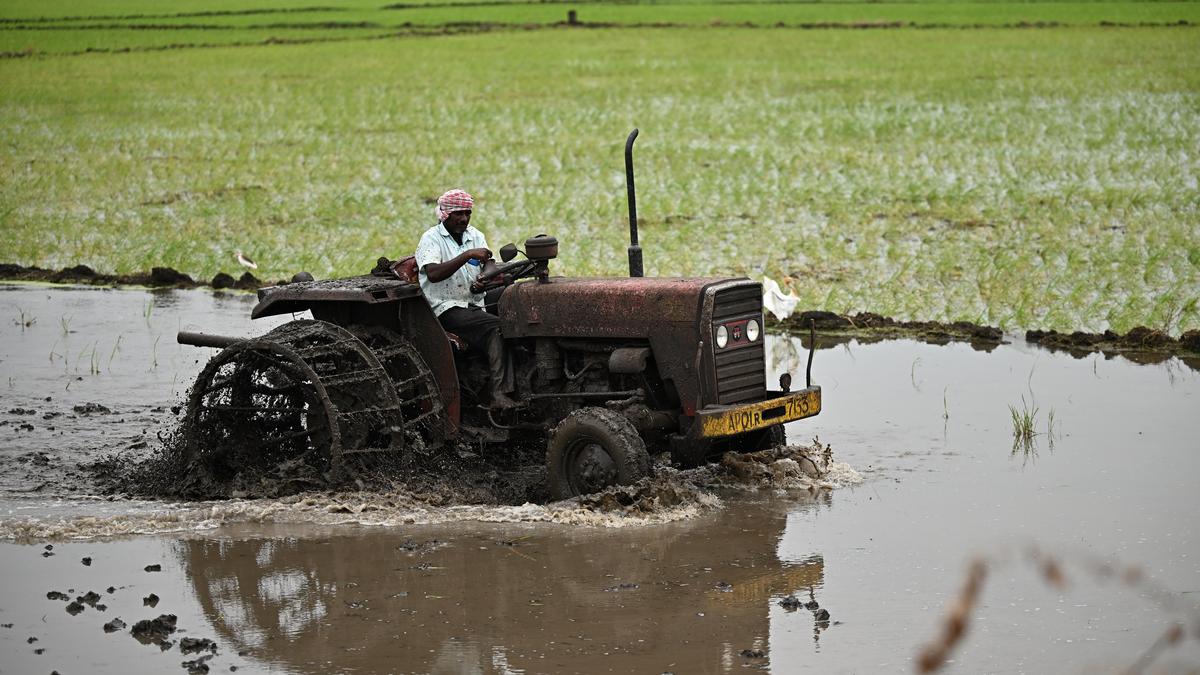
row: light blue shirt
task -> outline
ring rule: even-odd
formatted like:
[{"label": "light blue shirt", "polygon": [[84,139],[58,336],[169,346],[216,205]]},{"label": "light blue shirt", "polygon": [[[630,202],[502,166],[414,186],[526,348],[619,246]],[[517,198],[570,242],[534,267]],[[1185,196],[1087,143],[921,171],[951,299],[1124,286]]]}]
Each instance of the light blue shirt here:
[{"label": "light blue shirt", "polygon": [[424,270],[425,265],[446,262],[473,248],[488,248],[484,235],[474,227],[468,226],[462,237],[462,244],[458,243],[446,229],[444,224],[440,223],[424,232],[414,254],[419,272],[419,284],[436,317],[452,307],[484,307],[484,295],[472,293],[470,287],[482,269],[482,263],[475,265],[473,260],[466,263],[445,280],[435,283],[429,280]]}]

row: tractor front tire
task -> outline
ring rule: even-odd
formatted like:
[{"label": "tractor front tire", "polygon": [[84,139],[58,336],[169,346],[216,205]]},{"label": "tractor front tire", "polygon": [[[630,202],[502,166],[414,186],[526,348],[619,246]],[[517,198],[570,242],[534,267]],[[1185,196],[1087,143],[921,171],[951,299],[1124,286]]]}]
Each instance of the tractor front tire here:
[{"label": "tractor front tire", "polygon": [[625,485],[632,484],[651,474],[651,463],[645,444],[630,421],[621,414],[604,408],[586,407],[570,413],[555,429],[547,447],[548,488],[554,500],[560,500],[600,491],[612,485]]}]

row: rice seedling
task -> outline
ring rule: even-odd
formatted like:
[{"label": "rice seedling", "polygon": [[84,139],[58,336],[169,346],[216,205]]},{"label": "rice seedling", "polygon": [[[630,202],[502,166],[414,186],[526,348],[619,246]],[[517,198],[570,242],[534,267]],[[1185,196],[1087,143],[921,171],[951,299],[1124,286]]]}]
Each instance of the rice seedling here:
[{"label": "rice seedling", "polygon": [[[431,219],[427,201],[449,186],[465,186],[478,198],[477,221],[495,245],[547,230],[565,243],[554,272],[575,275],[622,274],[625,267],[620,145],[633,121],[642,129],[639,164],[647,274],[766,274],[787,282],[804,309],[869,310],[909,319],[983,321],[1006,327],[1127,331],[1140,323],[1175,332],[1200,327],[1195,211],[1200,155],[1200,47],[1191,28],[847,31],[695,27],[523,32],[3,60],[0,170],[9,177],[0,188],[0,223],[11,257],[50,268],[85,263],[104,271],[133,272],[164,264],[204,279],[229,268],[231,252],[252,238],[284,275],[304,268],[320,277],[365,273],[377,256],[408,254]],[[935,14],[925,3],[859,5],[850,9],[821,4],[714,5],[700,3],[595,8],[616,18],[726,16],[758,20],[744,12],[813,12],[828,18],[862,12]],[[1044,10],[1094,18],[1110,11],[1193,12],[1195,3],[1096,3],[1055,8],[1037,3],[968,3],[953,9],[966,17],[998,12],[1027,19]],[[33,31],[0,31],[0,39],[74,40],[149,40],[153,30]],[[443,7],[398,11],[351,3],[320,18],[343,16],[387,27],[393,16],[446,21]],[[473,87],[456,90],[435,106],[428,99],[451,61]],[[469,10],[538,21],[564,8],[527,5]],[[0,13],[26,17],[63,12],[21,0]],[[250,16],[204,18],[246,32],[265,17]],[[98,15],[126,0],[89,3]],[[778,196],[769,210],[759,209],[764,193]],[[772,50],[746,50],[767,36]],[[507,72],[503,88],[491,75]]]},{"label": "rice seedling", "polygon": [[1013,405],[1009,405],[1014,441],[1014,455],[1018,447],[1024,449],[1027,454],[1031,451],[1034,439],[1037,434],[1036,430],[1037,418],[1039,410],[1036,406],[1030,407],[1022,394],[1020,409]]},{"label": "rice seedling", "polygon": [[62,331],[62,335],[65,337],[69,335],[71,331],[70,328],[70,323],[73,317],[71,316],[64,315],[60,317],[60,326]]},{"label": "rice seedling", "polygon": [[118,334],[117,339],[115,340],[113,348],[110,353],[107,364],[106,363],[106,367],[111,373],[111,365],[113,360],[116,355],[120,350],[120,347],[123,336],[123,334]]},{"label": "rice seedling", "polygon": [[22,330],[22,332],[36,324],[37,318],[20,307],[15,307],[18,313],[16,317],[13,318],[14,325],[19,326]]}]

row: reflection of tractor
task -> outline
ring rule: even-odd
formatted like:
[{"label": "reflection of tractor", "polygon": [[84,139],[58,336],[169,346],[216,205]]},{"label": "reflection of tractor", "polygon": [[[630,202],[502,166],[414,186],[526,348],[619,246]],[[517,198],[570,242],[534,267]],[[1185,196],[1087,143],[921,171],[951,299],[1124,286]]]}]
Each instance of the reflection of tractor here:
[{"label": "reflection of tractor", "polygon": [[500,251],[505,262],[486,280],[488,310],[498,315],[514,366],[520,409],[491,413],[479,405],[487,375],[480,356],[462,350],[441,327],[412,277],[402,274],[294,283],[261,290],[252,318],[310,311],[313,318],[289,322],[260,337],[245,340],[181,332],[181,343],[224,348],[202,371],[192,391],[187,412],[194,450],[232,471],[245,462],[279,462],[301,458],[319,467],[342,469],[351,455],[379,455],[414,460],[450,442],[503,443],[546,439],[549,489],[556,498],[592,492],[609,485],[633,483],[651,472],[650,451],[669,451],[676,462],[690,466],[726,449],[753,450],[783,441],[783,423],[820,412],[820,387],[790,391],[790,374],[781,378],[779,392],[766,386],[761,284],[744,278],[646,278],[641,275],[632,172],[633,131],[625,145],[632,240],[629,278],[551,278],[547,264],[558,255],[558,241],[543,234],[526,240],[523,260],[511,244]]},{"label": "reflection of tractor", "polygon": [[340,672],[471,673],[508,672],[660,672],[697,673],[729,672],[747,662],[738,652],[749,647],[771,653],[773,670],[785,672],[785,652],[801,649],[799,630],[825,628],[806,616],[775,609],[786,596],[820,597],[828,561],[819,550],[781,561],[779,550],[791,513],[808,498],[796,494],[794,499],[739,501],[726,514],[671,525],[607,529],[480,524],[465,531],[460,527],[417,526],[334,532],[327,538],[306,538],[304,534],[261,539],[259,535],[185,538],[173,543],[177,561],[224,654],[244,653],[265,669],[292,673],[327,672],[332,662]]}]

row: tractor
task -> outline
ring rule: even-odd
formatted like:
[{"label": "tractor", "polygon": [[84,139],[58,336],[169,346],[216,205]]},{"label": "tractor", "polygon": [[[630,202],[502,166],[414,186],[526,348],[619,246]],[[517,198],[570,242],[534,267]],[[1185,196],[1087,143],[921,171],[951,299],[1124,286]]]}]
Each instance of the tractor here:
[{"label": "tractor", "polygon": [[510,243],[500,250],[503,262],[478,279],[487,311],[497,314],[515,373],[517,409],[498,411],[486,408],[487,361],[442,328],[420,290],[411,258],[394,264],[383,258],[375,274],[341,279],[301,281],[260,289],[252,318],[309,312],[312,317],[290,321],[258,337],[246,339],[180,332],[179,343],[222,349],[203,368],[189,395],[185,420],[192,459],[223,463],[232,471],[238,463],[304,461],[337,475],[384,457],[408,466],[452,447],[534,443],[545,448],[548,491],[557,500],[637,482],[653,472],[651,456],[666,452],[677,466],[694,466],[728,450],[753,451],[784,443],[784,423],[820,413],[821,388],[811,384],[811,342],[805,387],[792,390],[790,373],[780,377],[778,391],[767,388],[761,284],[746,278],[648,278],[642,275],[632,157],[636,128],[626,140],[625,153],[631,236],[628,277],[574,278],[549,274],[560,244],[552,235],[537,235],[525,240],[523,253]]}]

